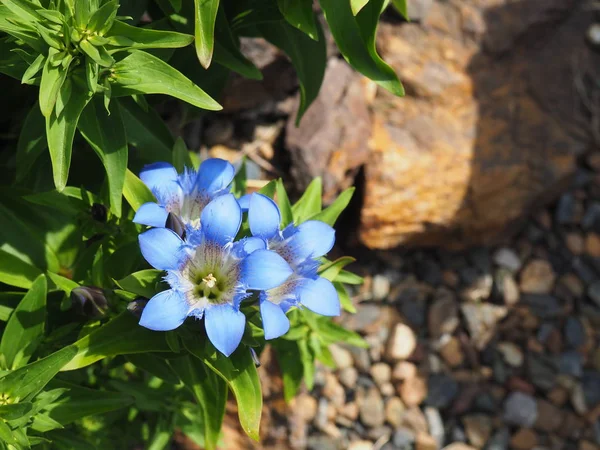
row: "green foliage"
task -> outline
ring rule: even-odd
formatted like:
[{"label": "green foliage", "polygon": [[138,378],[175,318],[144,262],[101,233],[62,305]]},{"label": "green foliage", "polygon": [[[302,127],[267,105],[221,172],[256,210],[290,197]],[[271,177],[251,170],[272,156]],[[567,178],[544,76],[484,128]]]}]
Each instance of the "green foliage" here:
[{"label": "green foliage", "polygon": [[[178,128],[205,112],[221,110],[220,94],[230,72],[261,81],[262,73],[242,50],[240,38],[261,37],[278,47],[290,60],[298,76],[299,103],[297,124],[318,96],[328,62],[324,28],[328,26],[342,55],[351,66],[395,94],[403,95],[402,86],[391,68],[377,55],[375,41],[377,25],[385,0],[319,0],[320,9],[310,0],[3,0],[0,4],[0,73],[22,82],[25,95],[17,111],[9,111],[13,122],[2,164],[5,175],[0,183],[0,409],[0,449],[127,449],[141,446],[153,450],[168,448],[176,428],[199,445],[210,450],[221,446],[221,428],[230,392],[237,404],[240,423],[247,434],[258,441],[263,399],[255,358],[271,343],[281,366],[286,401],[290,401],[304,383],[310,390],[314,384],[315,364],[334,365],[329,346],[334,343],[365,346],[360,336],[302,307],[286,312],[292,327],[282,338],[266,342],[255,296],[240,306],[248,319],[241,346],[228,358],[216,350],[197,321],[190,319],[175,331],[152,331],[137,324],[146,301],[167,288],[164,271],[150,269],[141,256],[137,237],[143,227],[131,221],[140,207],[162,193],[148,188],[137,175],[144,165],[159,161],[172,162],[178,171],[199,167],[199,156],[172,134],[159,105],[174,101],[183,113]],[[281,212],[281,229],[317,219],[333,226],[352,198],[354,187],[345,191],[330,205],[323,209],[321,179],[316,178],[293,205],[281,179],[270,182],[259,191],[277,201]],[[345,256],[334,261],[320,259],[319,275],[332,281],[344,310],[356,311],[346,287],[363,281],[346,268],[355,260]],[[243,161],[231,187],[237,198],[247,193],[246,167]],[[399,0],[392,4],[406,17],[406,3]],[[239,235],[250,234],[246,220]]]}]

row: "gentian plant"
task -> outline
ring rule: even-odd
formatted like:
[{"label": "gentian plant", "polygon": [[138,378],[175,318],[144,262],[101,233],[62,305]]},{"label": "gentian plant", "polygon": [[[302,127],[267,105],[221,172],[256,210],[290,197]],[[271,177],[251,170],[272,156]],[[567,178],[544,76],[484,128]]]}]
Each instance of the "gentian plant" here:
[{"label": "gentian plant", "polygon": [[[189,152],[182,138],[184,126],[221,107],[219,101],[231,73],[259,81],[263,73],[241,52],[240,39],[262,37],[288,55],[298,74],[298,122],[319,92],[328,59],[323,24],[329,27],[340,54],[352,67],[394,94],[403,95],[402,86],[391,68],[376,54],[376,27],[387,0],[318,0],[318,4],[301,0],[4,0],[0,2],[0,81],[6,106],[0,113],[0,323],[0,449],[167,449],[176,430],[207,450],[218,448],[228,396],[235,400],[242,430],[258,441],[263,400],[257,362],[268,346],[279,363],[286,400],[290,402],[302,384],[312,390],[316,362],[334,367],[330,344],[365,346],[363,339],[335,322],[342,310],[355,311],[345,286],[363,281],[345,268],[353,258],[327,259],[335,243],[334,224],[351,199],[354,188],[345,191],[331,204],[323,209],[321,179],[315,179],[292,205],[282,179],[270,181],[256,192],[247,190],[245,165],[212,158],[201,160],[197,151]],[[159,112],[182,112],[170,129]],[[396,9],[406,15],[404,1],[393,0]]]}]

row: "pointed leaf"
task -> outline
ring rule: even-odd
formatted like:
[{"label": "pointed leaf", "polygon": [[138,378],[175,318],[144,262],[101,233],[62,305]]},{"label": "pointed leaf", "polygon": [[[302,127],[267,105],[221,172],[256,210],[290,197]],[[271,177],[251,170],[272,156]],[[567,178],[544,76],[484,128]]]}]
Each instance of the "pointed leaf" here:
[{"label": "pointed leaf", "polygon": [[358,71],[394,94],[400,96],[404,96],[404,90],[393,69],[382,60],[377,53],[375,45],[376,28],[382,7],[385,0],[370,0],[354,18],[349,1],[327,0],[319,0],[320,4],[337,45],[347,62]]},{"label": "pointed leaf", "polygon": [[109,38],[109,44],[117,46],[123,46],[132,49],[155,48],[179,48],[184,47],[192,43],[194,39],[191,35],[175,32],[149,29],[132,26],[118,20],[117,19],[105,37]]},{"label": "pointed leaf", "polygon": [[[66,68],[60,64],[56,66],[52,64],[53,57],[57,56],[60,52],[54,48],[50,48],[46,61],[43,68],[39,94],[39,99],[40,109],[43,115],[48,118],[53,110],[60,90],[67,76],[68,70],[68,64]],[[72,57],[65,57],[70,58],[69,62]]]},{"label": "pointed leaf", "polygon": [[80,118],[78,125],[79,130],[101,160],[107,175],[111,210],[117,217],[121,217],[121,206],[128,159],[128,151],[127,140],[120,111],[119,104],[113,103],[110,108],[110,113],[104,108],[101,98],[96,97],[85,108]]},{"label": "pointed leaf", "polygon": [[219,5],[219,0],[194,0],[195,16],[195,45],[198,58],[201,64],[204,68],[208,68],[210,65],[214,48],[214,40],[215,22]]},{"label": "pointed leaf", "polygon": [[36,279],[11,316],[6,326],[0,342],[0,352],[4,357],[6,368],[13,370],[26,364],[40,342],[44,332],[46,316],[46,306],[47,284],[45,275],[40,275]]},{"label": "pointed leaf", "polygon": [[28,289],[30,288],[35,278],[41,274],[41,271],[37,268],[29,263],[2,249],[0,249],[0,282],[13,286]]},{"label": "pointed leaf", "polygon": [[322,204],[322,181],[320,177],[316,177],[309,185],[304,193],[298,201],[293,205],[292,210],[294,217],[294,222],[297,226],[311,217],[321,212]]},{"label": "pointed leaf", "polygon": [[72,346],[68,346],[44,358],[9,373],[0,379],[0,392],[6,394],[10,398],[20,398],[18,399],[30,398],[34,396],[43,389],[46,384],[57,374],[59,370],[73,358],[77,352],[76,348]]},{"label": "pointed leaf", "polygon": [[293,222],[294,219],[291,205],[284,185],[282,179],[277,179],[276,189],[277,203],[279,207],[281,215],[281,227],[284,228],[288,225]]},{"label": "pointed leaf", "polygon": [[260,380],[249,349],[242,345],[228,358],[218,351],[208,342],[201,343],[196,339],[185,339],[184,344],[190,353],[198,358],[225,381],[229,386],[236,398],[241,426],[248,435],[255,440],[259,440],[259,429],[262,410],[262,394]]},{"label": "pointed leaf", "polygon": [[370,1],[368,0],[350,0],[350,2],[352,13],[355,16],[359,13],[362,8]]},{"label": "pointed leaf", "polygon": [[180,358],[176,358],[171,361],[173,367],[188,389],[190,389],[196,398],[199,406],[201,408],[204,428],[204,434],[205,446],[207,450],[216,450],[220,435],[222,423],[225,413],[227,397],[227,386],[224,380],[202,363],[199,359],[192,356],[185,356]]},{"label": "pointed leaf", "polygon": [[17,170],[16,177],[18,181],[23,180],[36,160],[47,147],[45,124],[45,120],[39,108],[39,104],[36,103],[30,110],[22,126],[17,146],[16,160],[17,164]]},{"label": "pointed leaf", "polygon": [[318,220],[328,224],[328,225],[333,226],[341,213],[343,212],[348,205],[355,191],[355,187],[350,187],[341,193],[331,205],[325,209],[310,218],[312,220]]},{"label": "pointed leaf", "polygon": [[164,278],[164,273],[165,272],[153,269],[148,269],[133,273],[120,280],[116,281],[117,285],[124,290],[138,295],[143,297],[150,298],[154,296],[157,292],[156,285]]},{"label": "pointed leaf", "polygon": [[258,26],[260,33],[269,41],[281,49],[289,56],[296,71],[300,84],[300,103],[296,119],[298,125],[306,110],[317,96],[324,77],[327,58],[326,42],[321,28],[317,23],[318,41],[312,39],[301,31],[293,27],[286,22],[282,21]]},{"label": "pointed leaf", "polygon": [[123,195],[135,212],[142,204],[149,202],[155,202],[156,200],[154,196],[148,187],[136,176],[127,168],[125,181],[123,189]]},{"label": "pointed leaf", "polygon": [[115,81],[113,85],[113,93],[116,97],[137,94],[165,94],[179,99],[206,110],[222,110],[221,106],[205,92],[193,83],[180,72],[156,57],[142,51],[134,50],[124,59],[120,61],[113,66]]},{"label": "pointed leaf", "polygon": [[83,83],[73,81],[71,91],[70,100],[62,112],[58,117],[54,111],[46,120],[46,131],[49,149],[52,162],[53,173],[55,186],[60,193],[65,187],[67,182],[71,159],[73,141],[78,121],[83,110],[91,98],[91,94]]},{"label": "pointed leaf", "polygon": [[320,38],[316,23],[315,16],[313,10],[313,0],[276,0],[280,11],[288,23],[295,27],[315,40],[319,40]]},{"label": "pointed leaf", "polygon": [[164,333],[152,331],[140,326],[137,319],[130,312],[126,311],[112,320],[76,342],[74,345],[77,349],[77,355],[61,370],[66,371],[78,369],[89,365],[104,358],[124,354],[130,354],[152,352],[169,352],[170,349],[166,342]]}]

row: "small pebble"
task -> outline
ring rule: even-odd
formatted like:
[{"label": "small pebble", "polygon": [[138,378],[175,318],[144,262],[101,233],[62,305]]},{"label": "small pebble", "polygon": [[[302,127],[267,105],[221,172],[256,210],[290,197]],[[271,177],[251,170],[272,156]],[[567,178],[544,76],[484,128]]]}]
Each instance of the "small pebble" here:
[{"label": "small pebble", "polygon": [[388,341],[387,353],[386,354],[389,359],[394,360],[403,360],[408,358],[412,354],[416,347],[417,342],[416,337],[412,329],[406,325],[400,323],[395,326]]},{"label": "small pebble", "polygon": [[532,396],[519,392],[512,392],[507,398],[504,405],[503,419],[507,424],[527,427],[531,427],[536,421],[538,417],[537,403]]},{"label": "small pebble", "polygon": [[513,250],[509,248],[500,248],[494,253],[493,258],[494,262],[499,266],[507,269],[514,273],[516,273],[522,267],[522,263],[517,253]]},{"label": "small pebble", "polygon": [[553,287],[555,279],[555,274],[553,269],[549,262],[545,260],[537,259],[531,261],[526,265],[521,273],[520,280],[520,287],[522,292],[532,294],[549,294]]},{"label": "small pebble", "polygon": [[371,367],[370,372],[371,376],[377,385],[381,386],[381,385],[390,381],[391,379],[391,370],[390,366],[384,363],[376,363]]},{"label": "small pebble", "polygon": [[372,291],[373,299],[379,301],[384,300],[388,295],[390,291],[390,280],[386,276],[381,274],[378,274],[373,277],[372,282]]}]

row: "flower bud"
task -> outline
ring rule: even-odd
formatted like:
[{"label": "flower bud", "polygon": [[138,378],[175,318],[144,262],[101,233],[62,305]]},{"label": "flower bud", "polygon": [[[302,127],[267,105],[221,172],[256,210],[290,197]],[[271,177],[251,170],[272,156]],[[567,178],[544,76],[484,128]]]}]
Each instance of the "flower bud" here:
[{"label": "flower bud", "polygon": [[127,308],[127,310],[135,316],[135,317],[140,318],[145,307],[149,300],[141,298],[138,298],[128,303]]},{"label": "flower bud", "polygon": [[91,214],[94,220],[104,223],[107,219],[107,208],[103,205],[96,203],[94,203],[91,208]]},{"label": "flower bud", "polygon": [[167,217],[165,227],[172,230],[177,234],[183,239],[185,239],[185,226],[183,222],[180,217],[170,212]]},{"label": "flower bud", "polygon": [[78,314],[89,317],[99,317],[104,315],[108,308],[108,303],[103,291],[103,290],[97,287],[89,286],[81,286],[71,290],[71,299],[74,308]]}]

